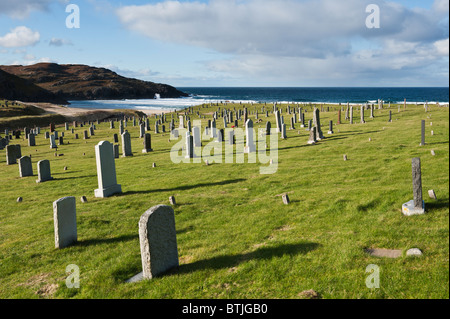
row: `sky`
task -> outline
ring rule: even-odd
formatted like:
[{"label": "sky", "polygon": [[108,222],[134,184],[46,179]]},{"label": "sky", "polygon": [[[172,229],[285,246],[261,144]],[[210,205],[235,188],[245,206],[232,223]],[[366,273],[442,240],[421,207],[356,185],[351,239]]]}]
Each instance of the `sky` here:
[{"label": "sky", "polygon": [[[104,0],[0,0],[0,65],[28,65],[40,62],[53,62],[61,64],[83,64],[110,69],[124,76],[181,87],[388,87],[425,87],[430,86],[449,87],[449,0],[394,0],[388,1],[366,0],[219,0],[176,1],[136,0],[126,1]],[[73,27],[74,12],[69,5],[76,5],[79,9],[79,28]],[[377,10],[367,10],[374,4]]]}]

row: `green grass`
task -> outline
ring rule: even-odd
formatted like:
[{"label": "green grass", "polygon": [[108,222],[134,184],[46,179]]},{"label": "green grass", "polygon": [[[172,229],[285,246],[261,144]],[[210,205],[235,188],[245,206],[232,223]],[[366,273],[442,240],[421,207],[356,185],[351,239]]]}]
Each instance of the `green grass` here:
[{"label": "green grass", "polygon": [[[297,299],[302,291],[313,289],[323,298],[449,298],[449,109],[432,107],[428,114],[421,107],[409,106],[398,114],[396,106],[392,106],[393,122],[387,123],[389,109],[376,110],[374,120],[366,110],[366,124],[359,124],[359,111],[354,112],[356,124],[351,125],[346,121],[334,127],[335,135],[327,135],[328,121],[337,122],[337,111],[320,112],[325,139],[314,146],[307,146],[308,132],[296,125],[296,129],[287,131],[288,139],[279,141],[279,165],[274,175],[259,175],[260,164],[173,164],[168,154],[175,141],[169,142],[169,134],[152,134],[152,153],[141,154],[143,146],[136,127],[128,122],[134,157],[116,159],[117,178],[124,194],[103,199],[93,197],[97,182],[94,146],[101,140],[112,140],[119,127],[110,131],[108,122],[97,125],[96,135],[87,141],[77,140],[67,130],[64,145],[57,151],[65,156],[55,157],[43,133],[36,138],[37,147],[28,147],[25,140],[12,140],[22,145],[22,155],[32,155],[34,174],[38,160],[49,158],[54,181],[36,184],[37,176],[20,178],[18,165],[6,166],[4,149],[0,154],[0,298],[270,298]],[[175,213],[180,267],[150,281],[129,284],[124,281],[141,271],[138,225],[139,218],[151,206],[168,203],[172,194],[176,199]],[[77,203],[78,245],[56,251],[54,244],[52,202],[64,196],[76,196]],[[408,217],[401,214],[401,205],[412,199],[411,162],[412,157],[421,157],[423,192],[428,214]],[[365,253],[364,248],[406,249],[418,247],[425,253],[421,258],[402,257],[397,259],[375,258]],[[380,289],[367,289],[365,269],[370,263],[380,266]],[[74,263],[80,268],[80,289],[67,289],[65,268]],[[420,146],[420,122],[426,120],[426,146]],[[288,192],[292,204],[284,205],[279,194]],[[215,111],[211,107],[194,107],[204,115]],[[438,200],[428,199],[428,189],[435,189]],[[312,117],[311,108],[307,107],[306,120]],[[83,194],[88,198],[87,204],[78,200]],[[265,127],[266,118],[260,114],[264,122],[254,127]],[[285,123],[290,120],[283,105]],[[248,110],[261,109],[261,105],[254,105]],[[23,203],[15,202],[18,196],[23,196]],[[271,113],[269,119],[274,127],[274,117]],[[82,137],[82,127],[75,130]],[[211,115],[202,120],[204,126]],[[345,153],[349,160],[342,161]]]}]

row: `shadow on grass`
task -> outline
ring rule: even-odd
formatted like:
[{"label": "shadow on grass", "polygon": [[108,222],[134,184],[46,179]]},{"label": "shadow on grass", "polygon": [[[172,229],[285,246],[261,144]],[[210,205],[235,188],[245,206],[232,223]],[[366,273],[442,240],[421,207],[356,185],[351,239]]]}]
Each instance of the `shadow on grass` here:
[{"label": "shadow on grass", "polygon": [[426,202],[425,206],[426,210],[440,209],[443,208],[449,208],[449,199],[447,198],[448,199],[436,200],[437,201]]},{"label": "shadow on grass", "polygon": [[235,179],[231,180],[227,180],[218,182],[206,183],[202,183],[191,185],[186,185],[173,188],[163,189],[148,190],[140,191],[129,191],[119,194],[114,195],[116,196],[123,196],[137,194],[144,194],[162,192],[172,192],[177,191],[188,190],[197,188],[204,187],[218,186],[231,184],[246,181],[245,179]]},{"label": "shadow on grass", "polygon": [[321,244],[313,243],[301,243],[297,244],[287,244],[274,247],[266,247],[260,248],[252,252],[243,254],[219,256],[202,260],[187,264],[180,265],[180,266],[167,272],[166,275],[186,274],[205,269],[218,269],[235,267],[242,263],[251,260],[268,260],[277,257],[281,257],[285,255],[294,256],[294,255],[305,254],[318,248]]},{"label": "shadow on grass", "polygon": [[78,241],[74,246],[85,247],[94,245],[109,244],[127,241],[134,240],[138,239],[140,235],[136,234],[134,235],[125,235],[113,238],[97,238]]},{"label": "shadow on grass", "polygon": [[367,212],[367,211],[376,207],[381,203],[381,201],[380,199],[376,199],[368,203],[363,205],[359,205],[357,206],[357,210],[360,212]]}]

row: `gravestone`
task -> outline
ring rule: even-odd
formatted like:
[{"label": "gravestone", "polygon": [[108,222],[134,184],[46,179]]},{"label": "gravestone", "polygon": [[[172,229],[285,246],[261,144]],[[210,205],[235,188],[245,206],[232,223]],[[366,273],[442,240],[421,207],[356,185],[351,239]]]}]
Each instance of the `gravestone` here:
[{"label": "gravestone", "polygon": [[186,154],[185,158],[193,158],[195,157],[194,150],[194,146],[193,135],[192,137],[189,131],[186,131],[186,136],[185,134],[186,140]]},{"label": "gravestone", "polygon": [[425,120],[421,120],[421,141],[420,146],[424,146],[425,144]]},{"label": "gravestone", "polygon": [[194,147],[200,147],[202,146],[201,137],[200,128],[196,126],[194,126],[192,131],[193,137]]},{"label": "gravestone", "polygon": [[139,130],[140,134],[139,137],[142,138],[145,136],[145,124],[143,123],[142,122],[139,126]]},{"label": "gravestone", "polygon": [[269,136],[270,136],[271,132],[271,123],[269,120],[266,124],[266,135]]},{"label": "gravestone", "polygon": [[55,235],[55,248],[59,249],[67,247],[77,242],[77,234],[76,211],[76,204],[75,197],[65,197],[59,199],[53,203],[54,229]]},{"label": "gravestone", "polygon": [[330,120],[329,125],[329,129],[328,134],[334,134],[333,129],[333,122],[334,121]]},{"label": "gravestone", "polygon": [[285,205],[289,205],[290,204],[290,200],[288,194],[283,194],[282,197],[283,202]]},{"label": "gravestone", "polygon": [[35,138],[35,134],[31,133],[29,134],[28,135],[28,146],[36,146]]},{"label": "gravestone", "polygon": [[388,122],[392,122],[392,113],[393,112],[389,111],[389,117]]},{"label": "gravestone", "polygon": [[246,145],[244,149],[244,153],[251,153],[256,151],[256,145],[254,142],[253,122],[251,119],[248,119],[245,124],[246,130]]},{"label": "gravestone", "polygon": [[412,170],[413,192],[413,200],[410,201],[402,205],[402,210],[403,214],[407,216],[416,215],[420,215],[425,213],[425,204],[423,200],[422,193],[421,167],[421,163],[420,158],[412,158]]},{"label": "gravestone", "polygon": [[19,171],[20,177],[22,177],[33,176],[33,172],[31,158],[28,156],[24,156],[20,158],[18,162],[19,164]]},{"label": "gravestone", "polygon": [[286,131],[286,124],[283,123],[281,127],[281,139],[285,139],[287,138]]},{"label": "gravestone", "polygon": [[279,110],[278,109],[275,113],[275,118],[277,127],[276,131],[277,133],[281,133],[281,115]]},{"label": "gravestone", "polygon": [[361,124],[365,124],[364,111],[364,106],[362,106],[361,105],[360,110]]},{"label": "gravestone", "polygon": [[42,160],[37,163],[38,176],[38,180],[35,181],[38,183],[49,181],[54,179],[51,175],[50,164],[49,160]]},{"label": "gravestone", "polygon": [[141,256],[142,266],[143,270],[142,275],[142,279],[151,279],[163,273],[172,268],[179,266],[175,221],[174,211],[172,207],[164,205],[159,205],[151,208],[142,215],[139,222],[139,233]]},{"label": "gravestone", "polygon": [[94,189],[95,197],[99,197],[101,198],[108,197],[114,194],[118,193],[122,193],[121,185],[117,184],[115,164],[112,144],[107,141],[101,141],[95,148],[97,170],[98,182],[98,189]]},{"label": "gravestone", "polygon": [[83,139],[86,139],[84,140],[89,139],[88,135],[88,131],[86,130],[84,130],[83,133]]},{"label": "gravestone", "polygon": [[55,140],[55,135],[51,134],[53,135],[50,135],[50,149],[58,148],[57,147]]},{"label": "gravestone", "polygon": [[119,158],[119,144],[114,144],[113,146],[113,150],[114,158]]},{"label": "gravestone", "polygon": [[309,139],[307,143],[308,144],[312,145],[316,143],[317,142],[316,135],[316,131],[313,127],[309,132]]},{"label": "gravestone", "polygon": [[133,156],[131,146],[131,138],[129,133],[127,132],[129,131],[125,131],[121,136],[122,136],[122,157],[124,157]]},{"label": "gravestone", "polygon": [[353,106],[351,106],[350,109],[350,117],[349,115],[350,124],[353,124]]},{"label": "gravestone", "polygon": [[143,148],[142,153],[148,153],[153,151],[151,147],[151,135],[150,133],[146,133],[144,139],[144,150]]},{"label": "gravestone", "polygon": [[114,134],[113,136],[114,142],[115,143],[119,143],[118,134]]},{"label": "gravestone", "polygon": [[22,157],[21,152],[21,147],[18,143],[17,145],[7,145],[6,148],[6,164],[9,165],[16,164],[18,159]]}]

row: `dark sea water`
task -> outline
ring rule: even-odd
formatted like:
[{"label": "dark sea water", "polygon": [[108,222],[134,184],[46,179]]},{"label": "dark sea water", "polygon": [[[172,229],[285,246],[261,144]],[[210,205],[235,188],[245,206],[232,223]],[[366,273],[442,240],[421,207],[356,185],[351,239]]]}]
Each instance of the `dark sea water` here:
[{"label": "dark sea water", "polygon": [[228,101],[233,102],[270,102],[280,102],[318,103],[322,102],[327,103],[375,103],[379,98],[387,103],[403,103],[404,99],[409,103],[422,103],[427,102],[431,104],[437,102],[444,104],[449,104],[449,88],[438,87],[434,88],[340,88],[294,88],[290,87],[284,88],[219,87],[178,87],[177,89],[190,94],[189,98],[169,99],[116,100],[74,101],[70,101],[70,107],[97,109],[144,109],[153,110],[178,110],[205,103],[211,103]]},{"label": "dark sea water", "polygon": [[363,103],[380,99],[392,103],[403,102],[405,98],[410,102],[449,102],[449,88],[329,88],[267,88],[197,88],[181,87],[180,90],[187,93],[196,95],[199,98],[203,98],[223,100],[248,100],[260,102],[308,102],[351,103]]}]

